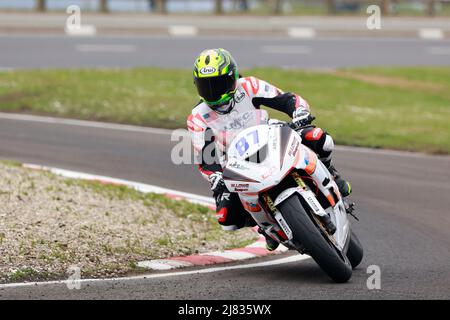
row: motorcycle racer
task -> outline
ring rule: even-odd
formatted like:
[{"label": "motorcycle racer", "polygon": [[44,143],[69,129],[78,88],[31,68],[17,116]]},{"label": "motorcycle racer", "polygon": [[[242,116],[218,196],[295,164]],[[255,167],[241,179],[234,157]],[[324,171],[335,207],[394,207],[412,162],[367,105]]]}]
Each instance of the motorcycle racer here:
[{"label": "motorcycle racer", "polygon": [[[267,82],[253,77],[243,77],[239,75],[236,62],[227,50],[221,48],[204,50],[195,60],[193,71],[194,83],[201,100],[192,111],[187,120],[187,126],[191,136],[194,149],[201,161],[198,168],[201,173],[210,183],[214,198],[216,202],[216,218],[224,230],[233,230],[248,226],[255,226],[255,222],[243,207],[237,194],[229,192],[226,188],[222,175],[223,168],[220,161],[205,161],[203,154],[213,143],[214,151],[225,147],[217,143],[211,129],[212,124],[216,127],[222,123],[231,112],[245,113],[246,111],[258,109],[263,105],[282,112],[293,118],[293,123],[303,128],[298,131],[302,139],[302,143],[314,151],[333,176],[343,197],[349,196],[352,190],[349,182],[343,179],[332,164],[333,139],[327,132],[310,124],[315,118],[311,115],[309,105],[305,99],[294,93],[284,92]],[[267,250],[275,250],[279,243],[261,232],[266,236]],[[329,229],[333,230],[333,224],[329,218],[324,223]]]}]

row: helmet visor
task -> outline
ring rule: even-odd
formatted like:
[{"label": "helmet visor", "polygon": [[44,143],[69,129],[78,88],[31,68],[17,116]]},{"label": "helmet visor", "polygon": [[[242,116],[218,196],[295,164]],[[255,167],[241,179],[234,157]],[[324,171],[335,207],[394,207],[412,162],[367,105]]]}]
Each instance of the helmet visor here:
[{"label": "helmet visor", "polygon": [[195,82],[199,95],[207,102],[215,102],[221,99],[223,95],[227,93],[232,92],[235,88],[236,81],[233,76],[227,75],[223,75],[221,76],[201,78],[195,78]]}]

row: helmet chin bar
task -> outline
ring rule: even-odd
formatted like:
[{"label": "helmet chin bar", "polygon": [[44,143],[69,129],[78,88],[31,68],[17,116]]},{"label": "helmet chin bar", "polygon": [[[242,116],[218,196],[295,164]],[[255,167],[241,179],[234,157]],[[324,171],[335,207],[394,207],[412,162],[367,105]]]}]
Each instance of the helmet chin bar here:
[{"label": "helmet chin bar", "polygon": [[[218,105],[210,106],[210,108],[214,111],[219,114],[225,114],[229,113],[233,109],[235,105],[234,95],[233,93],[232,99],[228,102],[222,105]],[[223,109],[223,110],[220,109],[224,108]]]},{"label": "helmet chin bar", "polygon": [[[231,110],[233,110],[235,103],[233,98],[227,103],[221,106],[217,106],[209,107],[219,114],[226,114],[231,112]],[[220,110],[220,108],[226,107],[224,106],[228,106],[227,107],[223,109],[225,110]]]}]

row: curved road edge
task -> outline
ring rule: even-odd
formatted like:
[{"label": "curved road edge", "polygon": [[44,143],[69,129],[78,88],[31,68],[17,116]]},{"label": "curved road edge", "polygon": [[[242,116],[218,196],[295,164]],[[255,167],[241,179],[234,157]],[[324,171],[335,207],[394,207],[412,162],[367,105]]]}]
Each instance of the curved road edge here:
[{"label": "curved road edge", "polygon": [[[166,259],[149,260],[137,262],[137,266],[143,269],[158,270],[156,271],[169,270],[190,267],[201,267],[240,261],[240,262],[251,259],[280,254],[289,251],[285,246],[280,246],[276,251],[272,252],[265,249],[265,240],[261,235],[257,241],[245,247],[221,251],[210,252],[187,256],[173,257]],[[33,164],[26,163],[21,166],[29,169],[49,172],[53,174],[67,178],[99,182],[103,184],[117,185],[126,186],[143,193],[154,193],[161,194],[169,198],[177,200],[182,200],[206,206],[215,211],[214,200],[211,198],[161,187],[128,180],[91,174],[87,173]],[[10,283],[12,284],[0,285],[0,287],[9,287],[20,286],[22,283]],[[302,257],[294,261],[309,259],[309,256],[301,256]],[[62,283],[60,282],[41,282],[43,283]],[[114,279],[105,279],[106,282]],[[127,279],[128,277],[121,278],[120,279]],[[40,282],[32,282],[36,284]]]},{"label": "curved road edge", "polygon": [[[192,273],[187,277],[156,278],[150,281],[144,280],[145,276],[133,281],[94,282],[85,286],[82,291],[68,291],[64,285],[49,285],[29,286],[5,289],[0,286],[0,298],[34,298],[38,297],[59,298],[168,298],[186,299],[191,298],[211,298],[211,287],[215,287],[214,298],[276,298],[280,292],[292,299],[305,298],[396,298],[448,298],[450,273],[448,266],[450,238],[448,232],[450,225],[447,213],[450,206],[450,174],[450,157],[361,148],[339,147],[336,151],[335,161],[338,168],[355,186],[353,197],[358,206],[358,211],[361,222],[354,226],[368,250],[365,262],[342,291],[337,286],[329,286],[322,280],[320,271],[311,259],[296,263],[289,263],[273,266],[261,265],[252,269],[229,269],[249,265],[242,262],[223,267],[209,268],[220,272],[198,274]],[[8,119],[0,119],[0,131],[1,157],[25,163],[34,163],[132,180],[208,196],[211,192],[193,165],[176,165],[169,161],[173,144],[169,130],[159,130],[154,132],[149,128],[98,123],[94,127],[93,122],[24,115],[7,114]],[[378,265],[383,271],[382,291],[374,292],[366,289],[367,274],[364,269],[370,265]],[[255,287],[265,288],[268,284],[270,279],[270,290],[248,290]],[[267,261],[274,259],[286,261],[274,256],[260,259]],[[226,277],[217,276],[226,270]],[[288,252],[282,256],[291,257]],[[162,286],[168,290],[158,290]]]}]

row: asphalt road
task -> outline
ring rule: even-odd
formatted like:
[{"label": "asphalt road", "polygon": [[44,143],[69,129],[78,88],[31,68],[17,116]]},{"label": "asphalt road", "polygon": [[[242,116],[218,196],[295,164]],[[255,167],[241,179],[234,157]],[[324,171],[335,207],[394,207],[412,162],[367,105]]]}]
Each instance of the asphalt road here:
[{"label": "asphalt road", "polygon": [[[352,181],[354,188],[353,200],[357,203],[360,221],[353,224],[366,250],[365,258],[349,283],[338,285],[330,282],[313,261],[309,260],[270,266],[159,278],[85,283],[80,290],[68,290],[65,285],[55,284],[28,287],[0,288],[0,299],[22,298],[77,299],[125,298],[176,299],[306,299],[310,298],[331,299],[361,299],[450,298],[450,217],[447,212],[450,205],[450,158],[359,149],[340,148],[334,153],[337,166],[345,176]],[[140,181],[193,193],[208,195],[207,185],[191,165],[176,166],[169,160],[172,146],[170,135],[44,123],[27,122],[19,120],[5,120],[0,118],[0,157]],[[378,265],[381,270],[381,290],[369,290],[365,284],[369,276],[366,272],[368,265]]]},{"label": "asphalt road", "polygon": [[52,68],[156,66],[168,68],[179,67],[190,68],[195,57],[203,48],[218,47],[226,48],[232,52],[241,67],[274,66],[288,68],[328,68],[358,66],[393,65],[450,65],[450,40],[427,40],[412,38],[331,38],[297,39],[285,37],[272,37],[226,36],[222,32],[216,37],[205,36],[189,37],[108,35],[90,37],[70,37],[63,35],[36,34],[32,35],[21,34],[0,35],[0,69],[17,68]]}]

